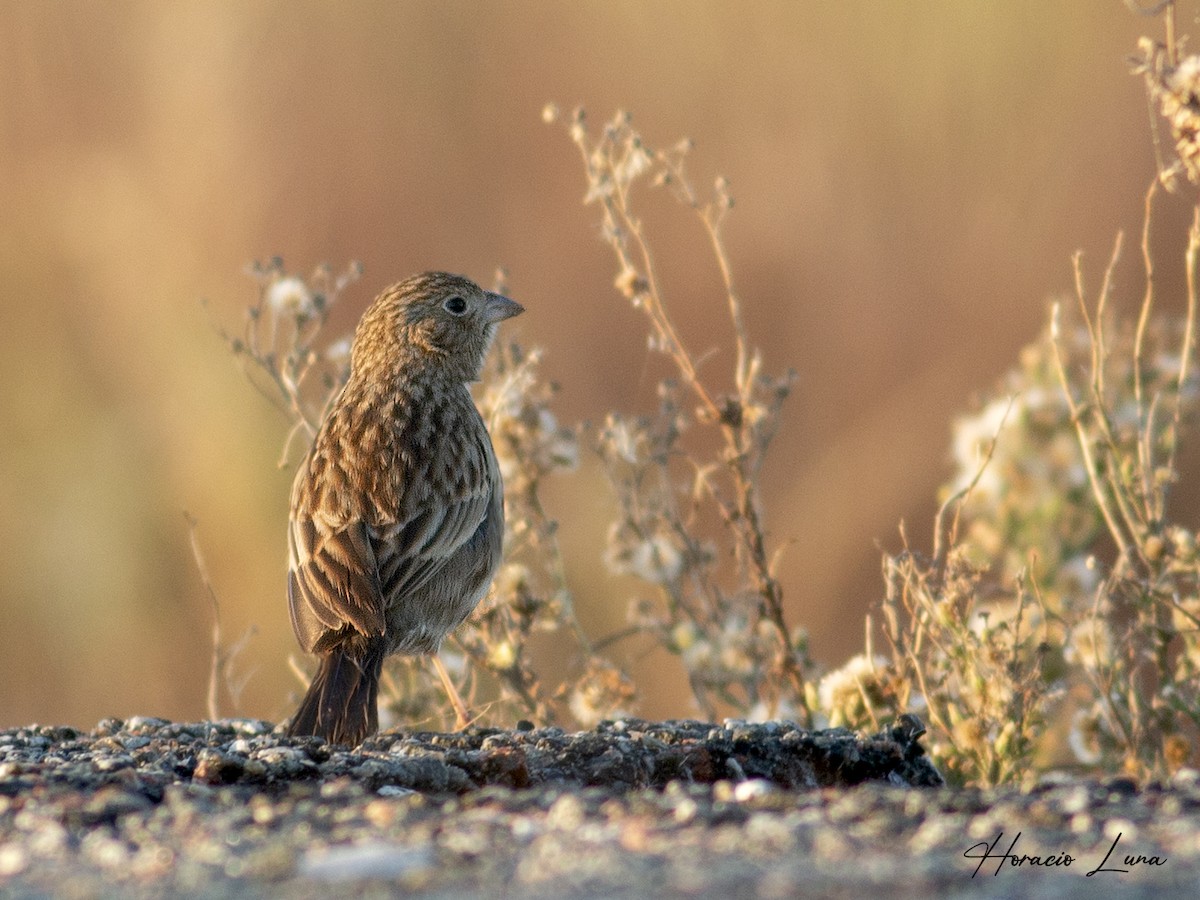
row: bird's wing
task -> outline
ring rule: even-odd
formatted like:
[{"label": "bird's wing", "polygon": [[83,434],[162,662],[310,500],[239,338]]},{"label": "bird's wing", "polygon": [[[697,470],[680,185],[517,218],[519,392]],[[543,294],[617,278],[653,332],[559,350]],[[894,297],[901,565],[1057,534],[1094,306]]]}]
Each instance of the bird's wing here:
[{"label": "bird's wing", "polygon": [[400,603],[421,589],[469,541],[476,535],[488,516],[494,490],[492,485],[485,482],[461,493],[451,501],[427,508],[407,522],[377,529],[376,546],[379,576],[383,594],[392,603]]},{"label": "bird's wing", "polygon": [[310,653],[325,634],[343,630],[348,626],[367,636],[382,636],[386,629],[384,594],[381,589],[375,547],[368,526],[360,520],[331,528],[324,523],[310,519],[295,519],[290,523],[288,597],[291,620],[299,642]]},{"label": "bird's wing", "polygon": [[351,628],[367,636],[385,635],[388,605],[401,603],[435,576],[452,556],[477,533],[487,519],[499,473],[493,480],[463,487],[457,497],[428,505],[405,521],[369,525],[361,521],[331,524],[311,519],[294,519],[290,524],[288,598],[292,624],[300,645],[311,653],[325,636]]}]

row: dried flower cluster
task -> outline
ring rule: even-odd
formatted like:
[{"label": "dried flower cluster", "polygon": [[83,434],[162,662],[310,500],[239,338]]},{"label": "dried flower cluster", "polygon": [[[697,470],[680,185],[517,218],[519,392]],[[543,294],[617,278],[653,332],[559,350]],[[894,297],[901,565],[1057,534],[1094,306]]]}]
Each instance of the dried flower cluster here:
[{"label": "dried flower cluster", "polygon": [[1119,760],[1129,771],[1158,773],[1200,761],[1196,746],[1200,723],[1200,618],[1196,617],[1200,577],[1191,532],[1171,519],[1169,492],[1178,479],[1177,452],[1181,428],[1194,416],[1198,385],[1192,367],[1196,314],[1195,265],[1200,242],[1200,206],[1195,209],[1185,260],[1188,288],[1186,315],[1181,321],[1151,316],[1155,287],[1149,236],[1156,181],[1147,195],[1142,247],[1147,286],[1136,328],[1114,335],[1106,320],[1112,270],[1121,252],[1118,242],[1092,315],[1088,315],[1080,266],[1076,265],[1077,296],[1091,351],[1079,362],[1065,352],[1056,313],[1052,326],[1060,384],[1067,399],[1092,500],[1104,523],[1103,536],[1117,549],[1111,563],[1097,562],[1102,571],[1098,586],[1078,605],[1063,603],[1065,661],[1081,673],[1085,686],[1067,685],[1086,698],[1078,710],[1073,747],[1090,747],[1095,757],[1111,763]]},{"label": "dried flower cluster", "polygon": [[1168,179],[1172,178],[1177,168],[1181,166],[1189,181],[1200,185],[1200,55],[1191,55],[1178,60],[1173,47],[1142,37],[1134,63],[1135,72],[1144,74],[1151,97],[1157,101],[1174,139],[1178,165],[1166,168],[1164,174]]}]

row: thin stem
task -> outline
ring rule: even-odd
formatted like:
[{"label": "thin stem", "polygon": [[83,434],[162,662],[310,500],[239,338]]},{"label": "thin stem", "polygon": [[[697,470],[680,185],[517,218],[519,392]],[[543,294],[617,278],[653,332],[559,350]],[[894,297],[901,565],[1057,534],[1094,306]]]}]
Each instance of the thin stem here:
[{"label": "thin stem", "polygon": [[1118,231],[1114,242],[1114,246],[1106,266],[1099,296],[1097,300],[1095,333],[1091,336],[1093,340],[1093,379],[1097,403],[1103,408],[1105,365],[1108,353],[1108,344],[1105,334],[1105,323],[1107,303],[1112,291],[1113,276],[1122,252],[1124,236],[1123,231]]},{"label": "thin stem", "polygon": [[[976,486],[993,458],[999,438],[1015,401],[1015,397],[1010,396],[1000,423],[988,446],[983,459],[978,466],[974,475],[968,484],[948,497],[939,508],[934,521],[934,540],[933,557],[935,569],[940,580],[944,574],[946,554],[946,532],[943,523],[946,512],[953,505],[957,504],[961,507],[960,501],[968,495]],[[957,530],[958,512],[956,508],[955,519],[952,530]],[[949,539],[953,540],[952,534]]]},{"label": "thin stem", "polygon": [[1195,344],[1195,330],[1197,314],[1197,288],[1196,267],[1197,255],[1200,250],[1200,205],[1196,205],[1193,212],[1193,220],[1189,230],[1189,240],[1185,255],[1187,288],[1187,306],[1184,335],[1180,353],[1180,365],[1177,380],[1178,393],[1182,396],[1188,376]]},{"label": "thin stem", "polygon": [[1150,238],[1153,201],[1159,187],[1159,181],[1156,177],[1151,182],[1144,199],[1144,218],[1141,243],[1146,286],[1135,332],[1133,353],[1134,357],[1134,391],[1140,422],[1142,413],[1143,395],[1142,372],[1142,357],[1145,335],[1154,301],[1155,268],[1151,248]]},{"label": "thin stem", "polygon": [[747,332],[744,323],[740,298],[734,288],[731,268],[720,233],[720,227],[723,215],[712,211],[711,207],[701,218],[708,234],[710,246],[719,269],[726,294],[730,317],[733,328],[736,346],[735,381],[743,407],[749,403],[753,386],[751,381]]},{"label": "thin stem", "polygon": [[1059,380],[1066,400],[1087,473],[1090,487],[1110,533],[1117,545],[1122,557],[1126,555],[1128,548],[1128,540],[1109,507],[1109,503],[1099,477],[1095,460],[1092,453],[1091,441],[1083,422],[1082,413],[1073,396],[1059,345],[1058,325],[1059,309],[1057,303],[1054,308],[1052,323],[1052,348]]},{"label": "thin stem", "polygon": [[199,541],[197,530],[198,522],[188,511],[183,512],[184,517],[189,529],[189,541],[195,563],[213,612],[213,621],[211,637],[211,651],[210,668],[206,702],[210,722],[219,719],[219,686],[221,672],[224,666],[224,649],[223,651],[219,603]]}]

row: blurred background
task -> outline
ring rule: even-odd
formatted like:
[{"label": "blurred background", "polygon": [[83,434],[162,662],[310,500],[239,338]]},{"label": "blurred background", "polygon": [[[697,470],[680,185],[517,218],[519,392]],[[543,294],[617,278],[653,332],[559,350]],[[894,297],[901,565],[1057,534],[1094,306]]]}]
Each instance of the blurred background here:
[{"label": "blurred background", "polygon": [[[801,376],[764,478],[773,539],[788,546],[779,568],[793,622],[808,626],[815,657],[834,666],[862,646],[862,616],[880,596],[879,548],[898,548],[901,519],[914,546],[927,548],[955,416],[988,390],[1045,323],[1049,300],[1071,288],[1070,254],[1081,248],[1095,288],[1118,228],[1129,234],[1118,303],[1136,310],[1142,198],[1156,166],[1144,88],[1126,64],[1140,33],[1161,38],[1161,23],[1136,17],[1118,0],[835,3],[597,0],[590,2],[127,2],[4,3],[0,8],[0,284],[0,727],[37,722],[90,726],[103,716],[204,717],[212,613],[189,549],[185,510],[196,518],[228,641],[247,638],[235,667],[248,681],[232,714],[278,719],[291,712],[293,642],[284,602],[285,526],[291,470],[276,467],[288,423],[246,381],[212,324],[237,330],[257,291],[246,264],[278,255],[295,271],[360,259],[366,272],[336,309],[329,337],[348,331],[379,288],[420,269],[445,268],[489,282],[497,265],[507,267],[511,294],[528,307],[512,333],[546,349],[544,372],[563,386],[557,411],[565,423],[651,408],[654,397],[642,320],[612,288],[613,260],[583,199],[584,173],[563,128],[542,123],[544,104],[585,105],[595,125],[624,107],[651,144],[693,138],[696,182],[726,175],[738,202],[726,232],[749,327],[773,373],[794,366]],[[718,280],[698,227],[663,194],[646,194],[644,203],[669,302],[694,350],[717,348],[716,368],[732,354]],[[600,564],[611,504],[593,463],[551,487],[581,617],[599,635],[622,625],[628,597]],[[656,717],[694,714],[678,672],[648,672],[641,661],[642,714]],[[1187,202],[1166,199],[1158,225],[1164,296],[1179,284]],[[1180,3],[1180,32],[1196,31],[1197,3]]]}]

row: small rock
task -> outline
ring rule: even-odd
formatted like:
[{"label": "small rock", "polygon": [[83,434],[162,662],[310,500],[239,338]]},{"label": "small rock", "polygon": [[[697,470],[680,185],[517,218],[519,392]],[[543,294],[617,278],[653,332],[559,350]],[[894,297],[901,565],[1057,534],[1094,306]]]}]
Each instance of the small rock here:
[{"label": "small rock", "polygon": [[381,842],[365,843],[312,850],[305,854],[299,868],[300,874],[304,877],[328,881],[339,881],[369,879],[393,879],[402,878],[431,869],[434,864],[434,856],[430,847],[424,846],[414,848],[398,846]]}]

